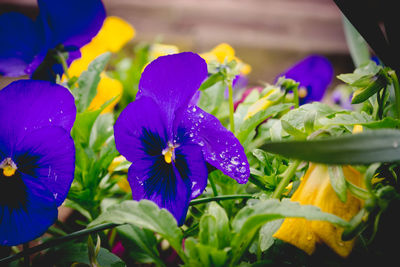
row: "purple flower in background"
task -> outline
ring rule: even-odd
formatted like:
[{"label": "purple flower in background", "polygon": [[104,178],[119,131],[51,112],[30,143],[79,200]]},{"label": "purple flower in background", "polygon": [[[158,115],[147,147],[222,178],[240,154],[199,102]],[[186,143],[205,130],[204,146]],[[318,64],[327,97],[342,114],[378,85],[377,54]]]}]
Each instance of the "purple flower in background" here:
[{"label": "purple flower in background", "polygon": [[56,53],[55,49],[69,52],[68,64],[80,56],[79,48],[88,43],[97,33],[101,27],[105,18],[105,10],[101,0],[38,0],[39,14],[35,21],[19,13],[13,12],[5,13],[0,16],[0,74],[7,76],[16,77],[27,74],[39,79],[54,79],[55,74],[62,74],[63,72],[60,64],[53,58]]},{"label": "purple flower in background", "polygon": [[333,68],[330,62],[324,57],[317,55],[311,55],[302,60],[278,76],[276,80],[280,77],[284,76],[288,78],[292,79],[300,83],[299,90],[300,104],[303,104],[315,101],[320,101],[323,97],[328,87],[332,80],[333,76]]},{"label": "purple flower in background", "polygon": [[128,174],[128,179],[132,190],[133,200],[148,199],[171,212],[177,220],[180,226],[184,223],[190,200],[200,195],[206,187],[208,174],[206,164],[207,162],[219,169],[225,174],[233,178],[240,183],[246,183],[250,174],[248,162],[243,148],[235,136],[221,125],[218,119],[195,106],[189,104],[191,99],[207,75],[207,66],[205,61],[197,54],[187,52],[178,54],[160,57],[148,65],[142,74],[136,101],[130,103],[120,115],[114,126],[116,147],[122,155],[132,162]]},{"label": "purple flower in background", "polygon": [[0,90],[0,230],[0,246],[12,246],[27,242],[41,236],[57,219],[57,208],[65,200],[74,176],[75,160],[75,152],[74,143],[70,135],[76,114],[74,99],[70,92],[64,87],[46,81],[18,80]]}]

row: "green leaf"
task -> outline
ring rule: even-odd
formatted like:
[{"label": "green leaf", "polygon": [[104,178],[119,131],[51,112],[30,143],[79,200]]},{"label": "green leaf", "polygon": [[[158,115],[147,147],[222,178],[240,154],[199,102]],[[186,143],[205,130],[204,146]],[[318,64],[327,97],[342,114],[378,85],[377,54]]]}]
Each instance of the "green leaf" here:
[{"label": "green leaf", "polygon": [[366,42],[354,27],[348,20],[345,16],[342,16],[342,17],[344,28],[345,35],[347,43],[351,56],[356,67],[360,66],[364,63],[368,62],[370,58],[370,55],[368,46]]},{"label": "green leaf", "polygon": [[283,221],[283,219],[277,219],[279,220],[274,220],[266,223],[266,224],[261,227],[259,237],[259,244],[261,251],[265,251],[270,248],[273,244],[274,243],[274,239],[272,235],[278,230],[281,225]]},{"label": "green leaf", "polygon": [[295,139],[299,140],[303,140],[307,138],[307,137],[306,133],[303,132],[294,127],[288,122],[287,121],[282,119],[281,122],[283,130],[285,130],[288,134],[292,135]]},{"label": "green leaf", "polygon": [[315,111],[310,111],[306,116],[304,120],[304,127],[306,134],[311,134],[314,130],[315,121],[317,117],[317,112]]},{"label": "green leaf", "polygon": [[329,213],[323,212],[316,206],[308,205],[301,205],[297,202],[293,202],[287,199],[281,201],[274,199],[267,199],[269,200],[260,201],[256,204],[252,206],[247,206],[239,211],[232,222],[232,226],[235,232],[237,233],[232,241],[232,255],[233,255],[230,266],[234,266],[240,259],[248,247],[258,231],[267,222],[288,217],[304,218],[310,220],[320,220],[327,221],[339,226],[344,227],[349,226],[349,223],[339,217]]},{"label": "green leaf", "polygon": [[99,151],[106,141],[109,138],[113,135],[113,131],[114,117],[112,113],[108,113],[104,114],[100,114],[95,121],[92,127],[91,132],[89,138],[89,142],[90,148],[91,146],[94,151]]},{"label": "green leaf", "polygon": [[73,127],[72,130],[71,134],[75,142],[78,142],[86,146],[89,144],[89,139],[92,128],[95,121],[101,112],[101,110],[97,110],[93,111],[86,111],[82,113],[78,113]]},{"label": "green leaf", "polygon": [[352,134],[335,137],[327,137],[318,139],[303,141],[291,141],[271,142],[263,145],[259,148],[272,153],[283,155],[289,158],[294,158],[307,161],[329,164],[368,164],[378,162],[391,162],[400,160],[400,130],[380,129],[356,134]]},{"label": "green leaf", "polygon": [[[230,242],[231,235],[229,227],[229,220],[225,210],[218,204],[215,202],[211,202],[208,207],[207,214],[211,215],[215,218],[216,222],[215,228],[218,240],[218,248],[222,249],[228,246],[229,246]],[[201,229],[201,224],[200,226],[200,231]]]},{"label": "green leaf", "polygon": [[154,202],[147,200],[141,200],[140,202],[131,200],[126,200],[119,204],[110,207],[97,218],[89,224],[89,228],[103,223],[110,222],[118,224],[123,224],[127,223],[153,231],[158,233],[169,242],[172,247],[177,251],[178,255],[183,256],[182,241],[183,236],[182,232],[178,226],[176,221],[172,214],[165,209],[160,209]]},{"label": "green leaf", "polygon": [[337,78],[350,85],[354,83],[358,80],[367,75],[375,75],[382,67],[377,65],[374,61],[371,60],[366,63],[363,64],[359,67],[355,69],[353,73],[341,74],[337,76]]},{"label": "green leaf", "polygon": [[359,89],[354,92],[351,104],[357,104],[361,103],[365,101],[369,98],[374,95],[380,90],[384,88],[389,84],[390,84],[390,80],[386,73],[385,73],[384,69],[381,69],[376,76],[375,75],[367,86]]},{"label": "green leaf", "polygon": [[300,130],[303,129],[306,120],[308,120],[308,117],[311,112],[316,113],[316,120],[320,118],[329,116],[336,113],[337,111],[330,106],[324,103],[316,102],[315,102],[303,105],[298,108],[290,110],[289,112],[282,116],[281,120],[285,120],[288,122],[294,127]]},{"label": "green leaf", "polygon": [[131,258],[138,262],[143,263],[155,263],[161,266],[165,266],[160,257],[157,247],[158,243],[156,238],[153,232],[145,229],[142,229],[134,225],[122,225],[117,227],[118,236],[120,237],[124,247],[129,254]]},{"label": "green leaf", "polygon": [[284,104],[280,104],[271,106],[264,110],[258,112],[253,116],[245,120],[244,121],[239,127],[236,131],[236,136],[242,144],[246,139],[247,139],[251,132],[253,132],[258,125],[268,118],[276,114],[288,109],[293,105],[291,104],[286,103]]},{"label": "green leaf", "polygon": [[[51,248],[46,254],[42,256],[40,260],[36,266],[50,266],[69,267],[72,263],[90,264],[88,253],[88,247],[86,243],[68,242]],[[97,261],[99,266],[103,266],[118,267],[126,266],[124,262],[118,257],[114,254],[104,248],[100,248],[99,252],[97,256]]]},{"label": "green leaf", "polygon": [[206,214],[201,217],[200,221],[199,240],[202,244],[217,248],[219,247],[218,243],[217,228],[217,222],[215,217],[209,214]]},{"label": "green leaf", "polygon": [[197,242],[194,238],[190,237],[185,240],[185,251],[188,256],[184,266],[191,267],[195,266],[196,267],[211,266],[218,267],[224,267],[228,258],[227,256],[227,252],[223,250],[218,250],[217,248],[208,246]]},{"label": "green leaf", "polygon": [[198,105],[201,108],[205,111],[214,115],[216,115],[217,112],[221,105],[224,100],[224,93],[226,88],[226,84],[222,82],[217,82],[211,86],[206,89],[204,89],[201,93]]},{"label": "green leaf", "polygon": [[216,72],[218,73],[215,73],[210,76],[203,82],[198,90],[201,91],[202,91],[212,86],[221,81],[223,81],[224,77],[220,72]]},{"label": "green leaf", "polygon": [[341,201],[345,203],[347,198],[347,186],[345,178],[342,167],[340,166],[334,165],[330,165],[332,166],[328,166],[328,170],[330,181],[331,184],[334,190]]},{"label": "green leaf", "polygon": [[74,89],[73,93],[75,97],[77,109],[78,112],[82,112],[86,110],[95,96],[97,92],[97,87],[100,80],[100,73],[105,69],[106,65],[110,58],[111,54],[110,52],[106,52],[95,59],[88,65],[88,70],[83,72],[80,76],[77,81],[78,85],[78,88]]}]

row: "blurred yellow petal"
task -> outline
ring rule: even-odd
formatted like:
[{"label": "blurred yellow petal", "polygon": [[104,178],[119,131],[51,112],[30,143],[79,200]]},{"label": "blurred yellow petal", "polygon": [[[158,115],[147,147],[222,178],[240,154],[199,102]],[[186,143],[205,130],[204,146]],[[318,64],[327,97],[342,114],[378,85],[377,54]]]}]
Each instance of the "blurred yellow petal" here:
[{"label": "blurred yellow petal", "polygon": [[123,191],[128,193],[131,192],[131,188],[128,181],[126,177],[124,177],[118,176],[120,177],[116,177],[120,180],[117,183],[118,185]]},{"label": "blurred yellow petal", "polygon": [[249,64],[245,63],[244,62],[241,68],[240,67],[241,73],[241,74],[246,75],[250,73],[252,69],[252,68]]},{"label": "blurred yellow petal", "polygon": [[278,88],[274,88],[267,92],[267,94],[258,100],[250,106],[245,117],[244,116],[244,120],[248,119],[256,114],[260,111],[267,109],[273,102],[272,100],[271,102],[271,96],[279,92],[279,90]]},{"label": "blurred yellow petal", "polygon": [[[122,176],[123,175],[114,175],[113,174],[112,179],[118,179],[117,185],[125,192],[129,193],[131,190],[129,183],[126,177],[126,175]],[[125,157],[121,155],[113,159],[113,160],[109,166],[108,168],[108,172],[111,173],[122,163],[126,161],[126,159]],[[126,171],[127,173],[127,168]]]},{"label": "blurred yellow petal", "polygon": [[105,19],[102,27],[99,32],[91,41],[91,42],[81,48],[81,58],[73,61],[68,70],[70,76],[80,76],[81,72],[87,69],[89,64],[98,56],[106,52],[117,52],[128,42],[133,38],[135,34],[135,30],[129,23],[118,17],[110,16]]},{"label": "blurred yellow petal", "polygon": [[357,124],[353,126],[352,134],[353,132],[353,134],[360,133],[364,130],[363,129],[362,125]]},{"label": "blurred yellow petal", "polygon": [[[310,204],[319,207],[322,211],[334,214],[348,221],[362,208],[363,202],[349,193],[345,204],[337,196],[330,183],[328,167],[325,165],[311,163],[299,187],[292,196],[291,201],[296,201],[303,205]],[[354,245],[354,240],[344,242],[341,238],[343,230],[326,221],[310,221],[298,218],[287,218],[283,223],[279,230],[273,236],[295,246],[309,254],[314,252],[317,243],[324,243],[342,257],[347,257],[350,253]],[[344,166],[343,171],[344,175],[348,181],[360,187],[363,187],[363,176],[356,170],[349,166]]]},{"label": "blurred yellow petal", "polygon": [[120,81],[108,77],[105,73],[101,73],[101,78],[97,88],[97,93],[88,108],[90,110],[94,110],[98,109],[105,103],[115,97],[118,97],[110,103],[102,112],[103,114],[105,113],[112,112],[114,107],[118,102],[121,97],[123,90],[123,86]]},{"label": "blurred yellow petal", "polygon": [[240,72],[242,75],[246,75],[251,72],[251,67],[250,65],[245,63],[235,56],[235,51],[232,46],[226,43],[221,43],[212,49],[211,51],[200,54],[201,57],[208,63],[215,61],[221,64],[234,60],[238,62]]},{"label": "blurred yellow petal", "polygon": [[[313,205],[320,207],[322,211],[337,215],[348,222],[362,208],[363,202],[348,192],[346,204],[340,200],[330,184],[329,174],[325,174],[326,177],[323,184],[318,192]],[[336,226],[328,222],[322,221],[312,221],[311,225],[312,229],[323,243],[327,245],[341,257],[347,257],[352,250],[355,240],[344,241],[340,238],[344,229]],[[343,171],[344,175],[348,181],[360,187],[363,187],[363,177],[358,171],[353,168],[348,166],[344,166]],[[321,167],[327,168],[321,164]]]},{"label": "blurred yellow petal", "polygon": [[150,62],[159,57],[162,56],[179,53],[179,49],[178,47],[174,45],[170,45],[164,44],[155,43],[150,46],[149,53],[149,60]]},{"label": "blurred yellow petal", "polygon": [[113,160],[109,166],[108,168],[108,172],[111,173],[115,170],[115,168],[121,164],[122,162],[126,161],[126,158],[123,156],[121,155],[117,157],[113,159]]},{"label": "blurred yellow petal", "polygon": [[211,53],[214,54],[217,59],[218,62],[220,63],[224,63],[225,61],[229,62],[235,59],[235,50],[229,44],[225,43],[222,43],[218,45],[213,49],[212,49]]}]

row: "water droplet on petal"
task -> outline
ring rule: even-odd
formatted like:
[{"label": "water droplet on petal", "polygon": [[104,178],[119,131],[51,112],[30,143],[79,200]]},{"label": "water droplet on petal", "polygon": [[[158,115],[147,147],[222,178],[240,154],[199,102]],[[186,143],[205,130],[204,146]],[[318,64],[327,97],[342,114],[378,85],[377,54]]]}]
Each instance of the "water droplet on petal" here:
[{"label": "water droplet on petal", "polygon": [[200,118],[204,118],[204,115],[201,113],[199,114]]},{"label": "water droplet on petal", "polygon": [[234,156],[231,160],[231,163],[234,165],[238,165],[239,163],[239,158],[235,156],[235,158]]}]

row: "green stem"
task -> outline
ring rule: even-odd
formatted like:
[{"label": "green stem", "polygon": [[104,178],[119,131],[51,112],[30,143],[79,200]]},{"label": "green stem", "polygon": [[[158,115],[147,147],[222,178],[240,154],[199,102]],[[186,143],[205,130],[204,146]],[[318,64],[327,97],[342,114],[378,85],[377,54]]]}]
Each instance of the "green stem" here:
[{"label": "green stem", "polygon": [[59,60],[62,65],[64,72],[65,75],[68,81],[70,78],[68,71],[68,67],[64,56],[63,55],[60,51],[57,51],[57,56]]},{"label": "green stem", "polygon": [[294,160],[289,166],[286,170],[282,175],[283,176],[281,181],[279,183],[272,195],[271,198],[281,199],[280,198],[281,196],[286,187],[289,183],[291,179],[292,178],[301,162],[300,160]]},{"label": "green stem", "polygon": [[193,199],[195,200],[190,201],[190,206],[206,203],[214,201],[226,200],[237,199],[247,199],[254,198],[254,196],[250,194],[242,194],[238,195],[226,195],[213,197],[205,198]]},{"label": "green stem", "polygon": [[217,197],[218,195],[218,193],[216,185],[213,178],[211,177],[209,177],[208,182],[209,180],[214,196]]},{"label": "green stem", "polygon": [[229,99],[229,118],[231,131],[234,135],[235,132],[234,117],[234,111],[233,94],[232,81],[228,80]]},{"label": "green stem", "polygon": [[98,232],[107,229],[112,228],[119,225],[112,223],[108,223],[100,225],[99,225],[95,227],[87,229],[85,229],[72,233],[68,235],[53,239],[39,245],[29,248],[25,249],[21,252],[14,255],[9,256],[5,258],[0,259],[0,265],[9,263],[20,258],[28,256],[32,254],[46,249],[57,245],[89,234],[92,233]]},{"label": "green stem", "polygon": [[397,118],[399,118],[400,120],[400,87],[398,78],[395,72],[396,71],[389,71],[388,74],[390,75],[391,81],[392,79],[395,94],[395,98],[397,114]]},{"label": "green stem", "polygon": [[299,106],[299,99],[298,90],[298,86],[293,86],[293,96],[294,104],[295,108],[298,108]]}]

